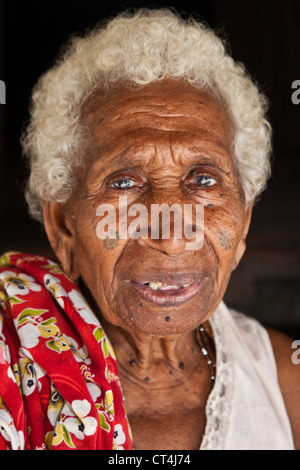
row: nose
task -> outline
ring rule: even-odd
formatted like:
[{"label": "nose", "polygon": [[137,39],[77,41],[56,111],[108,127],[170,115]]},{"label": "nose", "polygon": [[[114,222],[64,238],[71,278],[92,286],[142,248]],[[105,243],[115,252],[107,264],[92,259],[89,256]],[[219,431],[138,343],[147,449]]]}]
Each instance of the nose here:
[{"label": "nose", "polygon": [[171,235],[169,239],[160,238],[158,239],[152,239],[151,236],[146,239],[144,238],[140,238],[136,241],[141,245],[147,246],[159,251],[170,256],[177,256],[185,251],[185,239],[178,239]]},{"label": "nose", "polygon": [[190,234],[192,229],[195,234],[195,227],[191,220],[184,220],[186,213],[184,210],[184,205],[177,203],[170,205],[164,203],[162,204],[151,204],[148,208],[148,224],[147,231],[143,231],[144,235],[147,234],[147,236],[141,236],[137,239],[137,243],[162,252],[170,256],[176,256],[184,252],[187,248],[187,241],[186,236],[187,226],[190,226]]}]

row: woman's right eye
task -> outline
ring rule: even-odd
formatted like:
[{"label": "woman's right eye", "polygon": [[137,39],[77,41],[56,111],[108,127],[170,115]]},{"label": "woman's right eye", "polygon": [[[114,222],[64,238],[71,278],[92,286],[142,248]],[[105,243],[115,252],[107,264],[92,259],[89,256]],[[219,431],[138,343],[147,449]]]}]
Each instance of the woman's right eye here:
[{"label": "woman's right eye", "polygon": [[123,190],[124,189],[129,189],[135,185],[135,182],[130,178],[123,178],[121,179],[116,181],[112,183],[112,187],[115,189]]}]

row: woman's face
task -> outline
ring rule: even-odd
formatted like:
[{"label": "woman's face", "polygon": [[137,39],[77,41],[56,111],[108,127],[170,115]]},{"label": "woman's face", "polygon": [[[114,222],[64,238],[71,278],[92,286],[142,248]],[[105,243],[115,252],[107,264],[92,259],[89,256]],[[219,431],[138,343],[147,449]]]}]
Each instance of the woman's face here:
[{"label": "woman's face", "polygon": [[[52,243],[59,258],[65,259],[65,250],[71,251],[71,265],[66,268],[74,278],[81,277],[100,309],[102,318],[131,332],[162,336],[190,331],[210,316],[222,299],[232,271],[242,256],[251,211],[245,209],[244,197],[232,158],[233,128],[229,117],[222,105],[208,93],[197,89],[182,81],[167,80],[135,89],[120,87],[105,96],[101,90],[94,93],[84,107],[82,120],[88,131],[88,144],[84,151],[85,167],[79,176],[77,187],[65,208],[64,218],[67,231],[59,228],[56,235],[62,243]],[[171,222],[169,237],[151,238],[151,205],[164,203],[168,205],[177,204],[184,215],[184,204],[193,206],[193,229],[196,229],[196,206],[202,207],[204,216],[204,239],[202,247],[191,249],[191,240],[177,235]],[[149,211],[149,236],[133,237],[129,225],[140,214],[130,215],[120,228],[119,196],[127,196],[127,209],[137,203]],[[99,239],[101,224],[108,212],[100,212],[99,206],[110,203],[116,210],[116,220],[109,227],[109,239]],[[45,210],[46,229],[50,231],[49,211]],[[68,236],[67,244],[62,240]]]}]

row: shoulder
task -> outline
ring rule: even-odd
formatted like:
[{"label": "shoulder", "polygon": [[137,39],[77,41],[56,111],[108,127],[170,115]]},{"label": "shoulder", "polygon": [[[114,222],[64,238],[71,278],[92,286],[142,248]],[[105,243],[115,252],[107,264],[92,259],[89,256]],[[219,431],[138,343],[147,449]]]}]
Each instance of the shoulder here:
[{"label": "shoulder", "polygon": [[300,340],[295,340],[284,334],[274,329],[267,329],[268,334],[271,342],[277,367],[278,379],[280,387],[291,424],[296,449],[300,451],[300,409],[299,405],[300,399]]}]

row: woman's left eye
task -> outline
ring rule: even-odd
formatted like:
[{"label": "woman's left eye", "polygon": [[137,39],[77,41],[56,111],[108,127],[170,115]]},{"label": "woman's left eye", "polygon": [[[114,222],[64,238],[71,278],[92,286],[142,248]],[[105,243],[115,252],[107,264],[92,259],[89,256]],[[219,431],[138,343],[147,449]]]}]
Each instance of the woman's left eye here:
[{"label": "woman's left eye", "polygon": [[135,183],[132,179],[128,178],[124,178],[122,179],[121,179],[112,183],[112,187],[115,189],[128,189],[134,186],[135,184]]},{"label": "woman's left eye", "polygon": [[203,175],[198,175],[194,177],[193,181],[195,185],[203,187],[206,187],[215,185],[217,183],[216,180],[211,177]]}]

